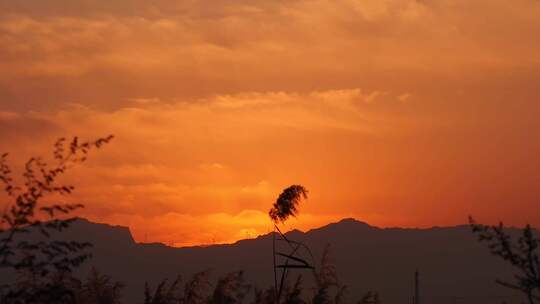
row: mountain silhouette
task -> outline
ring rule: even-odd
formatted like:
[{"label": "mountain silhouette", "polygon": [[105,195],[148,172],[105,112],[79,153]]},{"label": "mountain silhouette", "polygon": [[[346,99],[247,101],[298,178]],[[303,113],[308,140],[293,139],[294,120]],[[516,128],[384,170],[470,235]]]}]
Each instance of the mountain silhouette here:
[{"label": "mountain silhouette", "polygon": [[[335,263],[341,283],[349,286],[348,300],[358,299],[369,290],[379,291],[383,304],[411,303],[414,287],[414,271],[419,270],[422,303],[491,303],[516,302],[520,300],[513,291],[501,287],[494,282],[496,278],[512,278],[512,271],[505,263],[490,255],[487,249],[477,241],[467,225],[451,227],[435,227],[427,229],[395,228],[380,228],[352,219],[346,219],[306,232],[295,230],[286,234],[289,238],[303,242],[311,248],[317,266],[326,244],[330,244]],[[125,284],[122,300],[126,303],[138,303],[142,301],[145,280],[153,287],[164,278],[174,279],[180,273],[185,280],[198,271],[209,270],[216,277],[231,271],[243,270],[248,281],[262,288],[273,285],[272,251],[272,234],[266,234],[253,239],[242,240],[232,244],[176,248],[157,243],[148,244],[135,242],[128,228],[95,223],[79,218],[64,234],[64,238],[88,241],[93,244],[93,257],[79,271],[79,275],[86,275],[91,266]],[[298,271],[306,278],[306,287],[309,286],[311,273]],[[519,233],[518,229],[511,228],[511,233]]]}]

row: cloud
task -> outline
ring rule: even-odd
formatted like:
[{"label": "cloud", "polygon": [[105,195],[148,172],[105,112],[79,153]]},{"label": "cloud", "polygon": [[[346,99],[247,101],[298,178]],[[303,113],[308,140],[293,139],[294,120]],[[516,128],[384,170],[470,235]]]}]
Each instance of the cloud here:
[{"label": "cloud", "polygon": [[502,0],[469,2],[394,0],[389,1],[319,0],[232,2],[216,3],[210,7],[202,1],[162,1],[152,4],[139,1],[118,1],[112,6],[81,1],[67,6],[63,1],[45,0],[40,5],[18,4],[8,1],[0,2],[0,69],[10,72],[0,75],[0,87],[8,87],[11,92],[10,110],[24,110],[61,107],[65,102],[76,102],[108,109],[125,107],[133,98],[171,100],[181,97],[205,98],[211,96],[255,92],[305,92],[353,87],[361,87],[373,92],[386,90],[427,91],[435,89],[432,82],[451,90],[461,82],[482,82],[486,86],[496,81],[498,73],[514,78],[539,65],[537,30],[537,17],[540,7],[537,1],[523,0],[513,6]]},{"label": "cloud", "polygon": [[59,125],[35,112],[23,113],[0,111],[0,137],[3,139],[0,143],[0,148],[4,148],[9,147],[30,145],[32,141],[39,141],[44,138],[50,138],[55,134],[61,133],[62,129]]},{"label": "cloud", "polygon": [[[496,208],[484,209],[489,205],[504,206],[504,200],[520,201],[524,208],[534,202],[535,151],[539,151],[540,146],[521,135],[537,122],[529,110],[526,115],[501,116],[497,108],[483,106],[481,120],[476,113],[445,107],[441,113],[435,105],[415,96],[414,102],[403,102],[405,94],[386,90],[372,91],[353,88],[304,92],[250,92],[193,99],[165,101],[149,96],[152,101],[107,111],[73,103],[60,110],[25,112],[3,112],[0,122],[10,127],[0,129],[14,139],[13,144],[3,140],[2,151],[12,152],[12,160],[17,164],[34,155],[48,155],[55,137],[75,135],[88,139],[113,133],[116,139],[103,150],[92,154],[89,162],[67,176],[78,187],[72,200],[87,205],[80,215],[92,219],[130,226],[135,232],[136,240],[142,241],[148,237],[142,232],[149,222],[164,222],[151,232],[150,240],[173,242],[179,245],[214,242],[229,242],[239,237],[262,232],[264,224],[237,224],[242,221],[237,215],[249,210],[264,214],[281,190],[291,184],[301,183],[310,190],[310,199],[302,208],[302,213],[311,214],[315,219],[296,222],[289,228],[302,227],[309,228],[326,220],[352,216],[377,225],[441,225],[445,223],[461,223],[468,213],[494,214]],[[166,231],[170,227],[185,232],[185,236]],[[208,231],[199,237],[191,234],[196,229]],[[505,210],[517,220],[524,215]],[[445,214],[438,214],[439,208],[446,208]],[[187,219],[176,224],[176,217]],[[215,223],[221,223],[218,233]],[[257,220],[264,223],[262,214]]]},{"label": "cloud", "polygon": [[14,120],[19,118],[21,116],[18,113],[14,112],[0,112],[0,120],[5,121],[9,121]]},{"label": "cloud", "polygon": [[[216,221],[225,226],[230,214],[244,214],[232,222],[241,222],[247,215],[246,210],[265,212],[282,188],[308,179],[296,174],[300,172],[309,175],[300,152],[324,139],[351,134],[359,138],[386,135],[391,136],[390,127],[393,123],[387,120],[392,114],[386,113],[386,107],[400,106],[396,95],[387,94],[377,99],[378,107],[366,101],[374,93],[356,89],[344,89],[304,93],[258,92],[224,95],[195,100],[163,102],[156,98],[149,98],[150,102],[136,103],[136,106],[104,111],[74,103],[58,111],[23,113],[3,113],[0,117],[11,124],[13,131],[28,127],[28,132],[42,132],[41,127],[30,123],[34,119],[54,127],[46,137],[17,133],[16,137],[27,142],[27,147],[20,153],[21,145],[3,146],[4,150],[15,152],[18,163],[37,154],[48,156],[52,142],[56,137],[76,135],[85,140],[113,133],[116,139],[101,151],[96,151],[86,165],[73,171],[68,177],[78,186],[73,199],[88,206],[80,215],[94,219],[110,220],[116,223],[130,225],[136,231],[141,230],[143,217],[132,223],[130,218],[138,218],[140,214],[156,219],[169,219],[170,215]],[[218,242],[230,241],[245,231],[263,233],[262,226],[232,224],[214,239]],[[310,159],[321,156],[325,153],[312,148]],[[291,159],[299,159],[297,164],[287,164]],[[151,239],[163,241],[165,237],[161,235]],[[190,230],[188,224],[182,224],[182,230]],[[316,213],[316,218],[327,218]],[[333,156],[323,156],[332,161]],[[208,242],[208,238],[198,240]]]},{"label": "cloud", "polygon": [[205,163],[200,165],[200,168],[204,170],[221,170],[225,168],[225,166],[219,163],[215,163],[207,164],[209,163]]},{"label": "cloud", "polygon": [[[220,1],[209,5],[203,0],[175,1],[119,0],[110,2],[49,0],[0,0],[0,145],[0,151],[10,151],[15,163],[37,154],[48,154],[56,137],[78,135],[84,139],[115,133],[114,143],[92,156],[90,162],[70,175],[78,187],[76,199],[87,204],[84,216],[132,226],[141,241],[146,220],[162,228],[152,240],[177,240],[181,235],[167,236],[163,229],[211,229],[212,220],[228,228],[214,238],[220,243],[263,229],[254,223],[236,224],[252,211],[263,214],[281,189],[293,183],[304,183],[313,196],[303,211],[322,221],[327,214],[371,217],[376,223],[417,225],[460,223],[468,213],[484,213],[494,218],[502,214],[517,222],[540,220],[503,203],[510,200],[524,209],[534,205],[539,146],[534,139],[540,129],[537,81],[540,77],[539,2],[531,0],[427,1],[401,0],[364,0]],[[210,242],[210,234],[197,241],[186,231],[186,242]],[[178,226],[182,219],[191,226]]]},{"label": "cloud", "polygon": [[411,96],[412,95],[408,93],[404,93],[402,94],[397,97],[399,101],[404,102],[406,102]]}]

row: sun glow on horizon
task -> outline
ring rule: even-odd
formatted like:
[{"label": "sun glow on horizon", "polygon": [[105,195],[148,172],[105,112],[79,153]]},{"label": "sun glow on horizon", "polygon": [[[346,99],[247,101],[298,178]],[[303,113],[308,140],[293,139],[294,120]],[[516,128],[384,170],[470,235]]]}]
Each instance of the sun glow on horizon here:
[{"label": "sun glow on horizon", "polygon": [[66,6],[63,1],[45,0],[30,4],[0,0],[0,145],[0,152],[10,152],[11,161],[18,166],[33,155],[49,155],[55,140],[60,137],[94,138],[113,133],[116,140],[67,177],[78,187],[72,199],[87,206],[79,215],[94,221],[129,226],[136,241],[161,242],[178,246],[230,242],[272,231],[267,212],[283,187],[300,183],[310,190],[310,198],[286,228],[306,230],[351,216],[377,226],[423,227],[462,224],[471,214],[488,222],[503,220],[510,225],[540,224],[540,213],[526,211],[537,207],[540,164],[539,118],[540,40],[540,1],[470,0],[417,1],[413,0],[369,0],[221,1],[208,5],[203,0],[146,2],[137,0],[105,2],[78,1]]}]

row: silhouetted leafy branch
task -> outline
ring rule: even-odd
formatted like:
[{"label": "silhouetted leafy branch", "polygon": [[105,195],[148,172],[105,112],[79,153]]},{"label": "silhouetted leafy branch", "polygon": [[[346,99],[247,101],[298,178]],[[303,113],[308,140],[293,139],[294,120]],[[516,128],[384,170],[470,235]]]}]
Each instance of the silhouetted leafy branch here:
[{"label": "silhouetted leafy branch", "polygon": [[[60,300],[73,299],[71,293],[61,290],[61,284],[51,283],[50,278],[51,274],[68,273],[87,259],[90,255],[83,251],[92,245],[86,242],[57,240],[52,237],[52,233],[64,231],[75,219],[68,214],[84,206],[80,204],[60,203],[49,203],[45,201],[47,197],[64,196],[71,194],[75,188],[71,185],[63,184],[59,179],[74,165],[85,161],[90,150],[99,148],[108,143],[113,139],[112,135],[92,141],[81,142],[76,136],[69,143],[64,137],[55,142],[53,154],[54,160],[53,164],[48,164],[42,157],[34,157],[26,162],[22,176],[22,185],[17,185],[12,176],[12,171],[8,163],[8,153],[0,155],[0,181],[4,186],[4,190],[10,200],[0,216],[0,270],[20,272],[27,274],[35,284],[23,289],[8,285],[0,286],[2,303],[49,303],[50,297]],[[38,240],[19,240],[17,236],[27,234],[32,231],[38,231],[42,238]]]},{"label": "silhouetted leafy branch", "polygon": [[510,263],[518,272],[515,276],[515,282],[510,282],[503,280],[495,281],[502,286],[520,291],[526,295],[530,304],[536,303],[540,301],[540,263],[537,249],[540,243],[540,241],[534,237],[531,226],[527,225],[522,231],[521,236],[515,242],[505,230],[503,223],[493,226],[478,224],[469,216],[470,225],[473,233],[477,234],[480,242],[486,242],[491,253]]}]

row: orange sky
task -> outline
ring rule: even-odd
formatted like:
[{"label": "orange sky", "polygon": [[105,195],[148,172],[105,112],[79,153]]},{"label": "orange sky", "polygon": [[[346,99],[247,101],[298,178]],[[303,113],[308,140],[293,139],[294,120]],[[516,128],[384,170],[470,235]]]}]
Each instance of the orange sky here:
[{"label": "orange sky", "polygon": [[534,0],[228,0],[224,1],[120,0],[114,1],[0,0],[0,151],[11,151],[14,165],[35,154],[48,154],[56,137],[78,135],[87,139],[113,133],[117,139],[70,176],[77,186],[76,199],[87,205],[82,215],[96,221],[130,226],[136,239],[182,245],[232,241],[266,232],[271,228],[266,213],[282,188],[298,182],[310,190],[310,199],[301,206],[301,217],[288,223],[288,227],[306,229],[345,217],[353,217],[380,226],[427,226],[465,223],[469,214],[489,223],[500,219],[517,226],[528,222],[539,226],[540,139],[540,1]]}]

